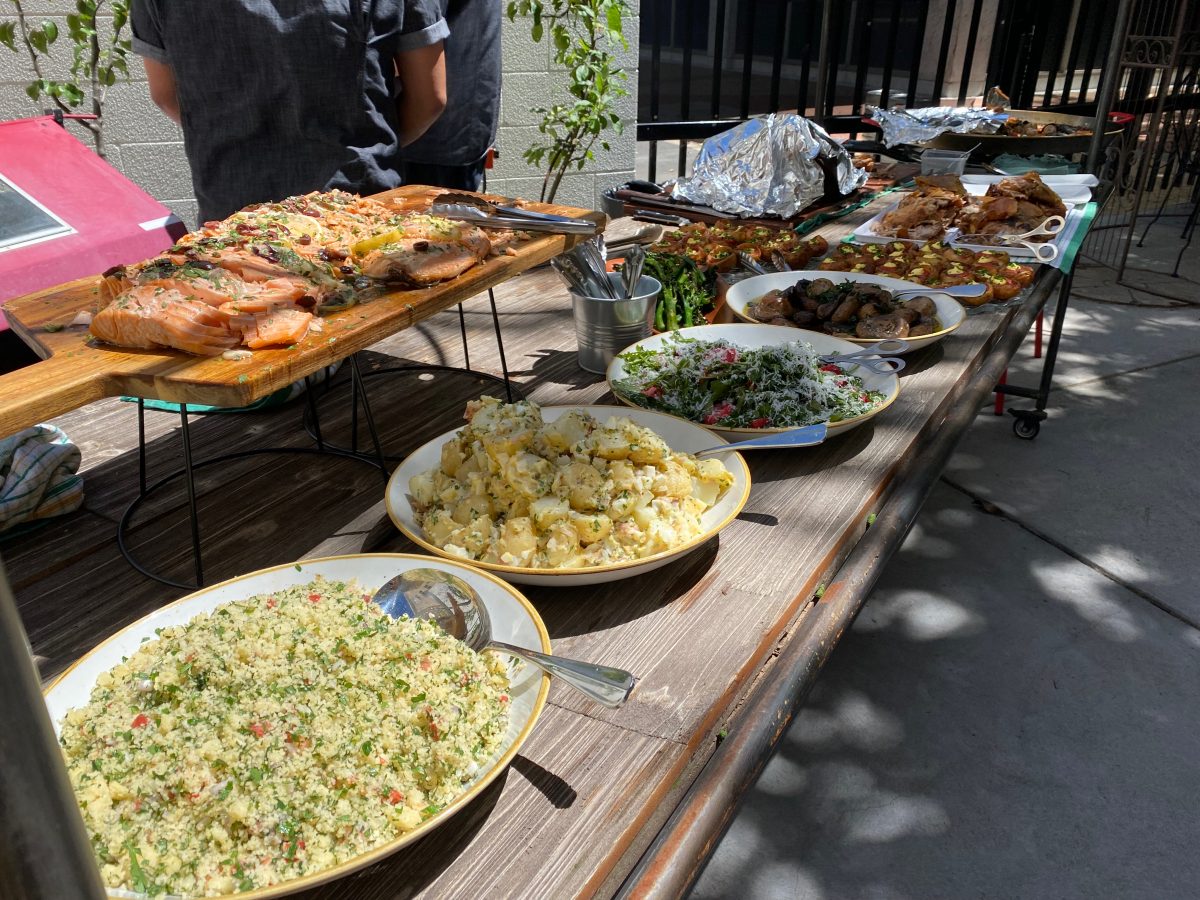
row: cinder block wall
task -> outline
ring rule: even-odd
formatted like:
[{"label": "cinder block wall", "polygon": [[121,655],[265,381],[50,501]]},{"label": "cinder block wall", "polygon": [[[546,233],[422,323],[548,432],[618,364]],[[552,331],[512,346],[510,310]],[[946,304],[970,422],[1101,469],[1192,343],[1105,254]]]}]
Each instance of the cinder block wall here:
[{"label": "cinder block wall", "polygon": [[[120,81],[109,90],[105,129],[108,160],[134,182],[176,212],[191,227],[196,226],[196,206],[180,130],[152,104],[139,58],[132,57],[130,81]],[[529,21],[505,22],[503,30],[504,84],[496,166],[488,175],[488,189],[509,195],[537,198],[541,189],[541,173],[524,162],[521,154],[536,139],[539,116],[531,111],[533,106],[549,105],[555,97],[566,94],[558,86],[566,80],[562,72],[555,72],[548,43],[534,44],[528,35]],[[632,178],[635,161],[635,135],[639,18],[635,15],[624,26],[631,47],[620,58],[628,74],[629,97],[623,99],[621,113],[627,124],[624,136],[611,135],[612,151],[597,149],[597,159],[579,172],[571,171],[558,190],[558,203],[598,209],[602,190]],[[34,75],[28,58],[0,46],[0,121],[39,115],[50,105],[44,100],[34,103],[24,91]],[[68,68],[70,51],[65,17],[75,6],[67,0],[25,3],[27,19],[34,23],[50,16],[59,24],[60,35],[47,77],[63,76]],[[71,122],[69,129],[91,145],[85,128]],[[11,15],[0,15],[0,21],[12,20]],[[640,0],[631,0],[636,12]]]}]

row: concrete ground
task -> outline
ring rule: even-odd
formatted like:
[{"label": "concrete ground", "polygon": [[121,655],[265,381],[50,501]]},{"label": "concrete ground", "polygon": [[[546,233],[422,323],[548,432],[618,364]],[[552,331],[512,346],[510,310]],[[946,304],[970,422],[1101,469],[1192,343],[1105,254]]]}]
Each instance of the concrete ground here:
[{"label": "concrete ground", "polygon": [[[1160,309],[1076,299],[1068,317],[1049,418],[1035,442],[1015,439],[1009,418],[982,409],[901,551],[897,554],[695,888],[694,900],[829,900],[833,898],[1184,898],[1200,896],[1200,593],[1200,476],[1200,429],[1195,392],[1200,382],[1200,308]],[[1027,384],[1039,369],[1025,345],[1010,371],[1010,380]],[[1104,296],[1102,273],[1091,272],[1091,296]]]}]

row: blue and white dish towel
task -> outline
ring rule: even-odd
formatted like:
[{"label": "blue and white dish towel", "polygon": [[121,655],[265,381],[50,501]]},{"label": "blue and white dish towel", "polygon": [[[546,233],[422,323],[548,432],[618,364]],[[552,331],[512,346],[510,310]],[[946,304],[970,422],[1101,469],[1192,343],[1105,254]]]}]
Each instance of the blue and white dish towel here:
[{"label": "blue and white dish towel", "polygon": [[78,473],[81,457],[80,449],[71,442],[63,431],[51,425],[39,424],[0,441],[0,533],[27,522],[75,511],[83,502],[83,479]]}]

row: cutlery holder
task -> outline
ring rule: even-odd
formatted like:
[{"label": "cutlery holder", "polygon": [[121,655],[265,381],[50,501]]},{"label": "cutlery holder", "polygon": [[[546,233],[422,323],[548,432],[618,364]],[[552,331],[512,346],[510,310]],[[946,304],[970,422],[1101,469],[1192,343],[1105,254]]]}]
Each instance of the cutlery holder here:
[{"label": "cutlery holder", "polygon": [[[661,286],[657,280],[649,276],[641,276],[632,298],[617,300],[584,296],[571,291],[580,367],[589,372],[603,374],[618,353],[651,334],[655,309]],[[619,273],[611,273],[607,276],[619,292],[621,282]]]}]

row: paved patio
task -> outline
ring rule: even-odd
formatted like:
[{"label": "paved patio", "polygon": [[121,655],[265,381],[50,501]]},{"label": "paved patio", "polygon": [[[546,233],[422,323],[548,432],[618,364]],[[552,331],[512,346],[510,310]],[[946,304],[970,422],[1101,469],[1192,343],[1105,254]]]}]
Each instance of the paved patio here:
[{"label": "paved patio", "polygon": [[[1013,438],[1010,419],[983,409],[918,521],[734,823],[692,895],[695,900],[805,898],[1167,898],[1196,896],[1199,879],[1200,711],[1195,698],[1200,676],[1200,556],[1200,480],[1195,472],[1200,435],[1195,392],[1200,380],[1200,307],[1163,310],[1077,299],[1068,318],[1049,419],[1033,443]],[[1037,368],[1026,345],[1009,375],[1027,384]],[[1086,272],[1094,295],[1126,300],[1128,292],[1103,290],[1104,273]]]}]

